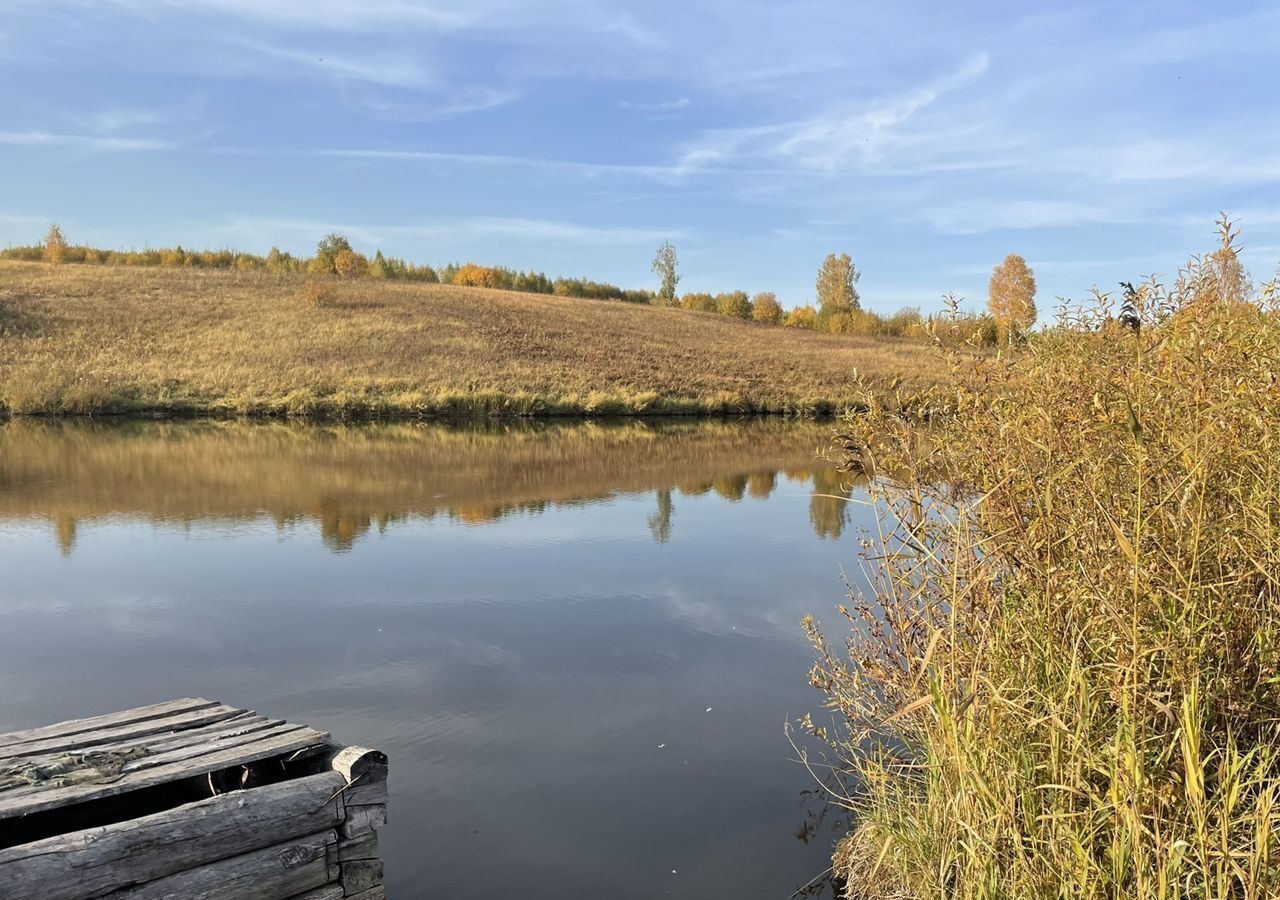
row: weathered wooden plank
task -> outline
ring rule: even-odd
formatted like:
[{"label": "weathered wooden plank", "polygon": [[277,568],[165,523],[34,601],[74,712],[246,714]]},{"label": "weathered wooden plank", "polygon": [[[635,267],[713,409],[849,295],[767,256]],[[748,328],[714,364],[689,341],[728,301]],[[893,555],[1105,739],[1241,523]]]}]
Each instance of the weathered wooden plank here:
[{"label": "weathered wooden plank", "polygon": [[355,895],[381,885],[383,881],[383,862],[379,859],[368,859],[366,860],[355,860],[340,864],[341,875],[340,880],[346,895]]},{"label": "weathered wooden plank", "polygon": [[385,886],[379,885],[355,894],[346,894],[346,900],[386,900]]},{"label": "weathered wooden plank", "polygon": [[341,884],[332,884],[298,895],[289,900],[343,900],[344,896],[344,892]]},{"label": "weathered wooden plank", "polygon": [[76,734],[29,741],[0,750],[0,765],[7,758],[23,757],[54,752],[62,753],[116,743],[126,743],[132,745],[148,745],[147,737],[167,735],[224,721],[251,714],[244,710],[222,704],[218,704],[191,712],[80,732]]},{"label": "weathered wooden plank", "polygon": [[220,740],[263,731],[287,724],[284,720],[273,719],[250,712],[245,712],[238,716],[202,727],[161,735],[152,735],[138,741],[126,741],[96,746],[90,749],[96,752],[116,752],[140,748],[152,755],[214,740]]},{"label": "weathered wooden plank", "polygon": [[358,746],[348,746],[337,749],[329,761],[332,768],[342,773],[348,781],[353,783],[359,779],[380,778],[385,779],[388,763],[386,755],[380,751]]},{"label": "weathered wooden plank", "polygon": [[171,748],[158,753],[142,757],[126,764],[123,769],[127,773],[134,772],[180,762],[186,760],[196,760],[206,755],[253,743],[276,738],[299,732],[309,731],[315,734],[320,734],[307,726],[286,723],[246,734],[231,734],[222,738],[208,737],[197,742]]},{"label": "weathered wooden plank", "polygon": [[372,805],[387,805],[389,798],[388,784],[386,778],[375,780],[361,780],[351,784],[343,792],[344,802],[349,806]]},{"label": "weathered wooden plank", "polygon": [[[128,757],[111,761],[107,773],[94,777],[79,777],[47,778],[27,784],[1,785],[5,789],[0,795],[0,806],[9,798],[28,797],[73,784],[104,784],[113,782],[131,773],[173,764],[257,741],[267,740],[309,729],[305,726],[284,723],[275,727],[246,734],[233,734],[223,739],[210,739],[207,735],[203,738],[163,752],[138,754],[138,748],[130,748]],[[17,764],[28,766],[58,766],[63,759],[76,757],[49,756],[16,759]],[[72,773],[82,775],[87,774],[73,768]]]},{"label": "weathered wooden plank", "polygon": [[0,752],[4,752],[9,747],[27,742],[77,734],[97,729],[161,718],[217,705],[217,701],[211,701],[200,698],[182,698],[104,715],[61,722],[28,730],[0,733]]},{"label": "weathered wooden plank", "polygon": [[320,750],[329,735],[304,726],[297,726],[295,730],[278,733],[264,732],[248,735],[252,739],[230,747],[216,744],[200,746],[200,753],[190,754],[187,747],[177,753],[179,757],[159,760],[159,756],[136,761],[150,765],[127,770],[116,780],[105,783],[89,783],[43,788],[18,788],[0,792],[0,819],[23,815],[64,805],[116,795],[182,778],[202,775],[218,770],[278,756]]},{"label": "weathered wooden plank", "polygon": [[340,839],[337,848],[337,859],[339,863],[355,860],[380,858],[378,851],[378,837],[376,832],[358,838],[350,839]]},{"label": "weathered wooden plank", "polygon": [[344,839],[357,839],[371,834],[378,829],[386,825],[387,821],[386,807],[378,805],[368,806],[348,806],[346,808],[345,820],[339,827],[339,834]]},{"label": "weathered wooden plank", "polygon": [[[285,724],[284,720],[274,719],[251,713],[240,716],[203,727],[186,730],[168,735],[160,735],[148,737],[143,744],[148,751],[155,753],[175,749],[208,740],[242,735],[272,728]],[[135,744],[126,742],[103,749],[121,749]]]},{"label": "weathered wooden plank", "polygon": [[331,883],[339,874],[337,864],[328,861],[337,835],[331,830],[225,859],[107,895],[110,900],[200,900],[204,898],[253,898],[257,900],[284,900]]},{"label": "weathered wooden plank", "polygon": [[344,813],[338,794],[345,780],[339,772],[329,772],[243,791],[236,791],[121,823],[74,832],[0,851],[0,897],[39,897],[43,900],[77,900],[118,890],[302,836],[328,831],[343,821]]}]

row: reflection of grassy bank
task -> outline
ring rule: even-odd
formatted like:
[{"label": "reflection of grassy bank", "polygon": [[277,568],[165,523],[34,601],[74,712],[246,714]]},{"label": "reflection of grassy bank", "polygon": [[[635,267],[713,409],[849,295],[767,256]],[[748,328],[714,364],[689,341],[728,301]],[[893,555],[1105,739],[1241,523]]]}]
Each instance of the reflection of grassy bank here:
[{"label": "reflection of grassy bank", "polygon": [[[0,519],[46,519],[54,523],[64,550],[73,544],[77,523],[121,514],[174,523],[270,518],[280,525],[317,521],[327,544],[347,548],[361,533],[412,517],[450,516],[466,523],[485,523],[519,511],[537,511],[549,505],[581,503],[625,493],[657,491],[658,508],[649,524],[657,540],[669,535],[676,498],[713,492],[731,501],[766,497],[776,488],[780,469],[792,480],[813,481],[822,495],[843,490],[832,470],[819,465],[814,452],[828,441],[830,426],[769,420],[654,423],[635,421],[612,423],[479,424],[461,427],[399,423],[331,426],[217,421],[86,423],[18,419],[0,426]],[[846,501],[817,495],[811,501],[811,517],[820,536],[837,536],[844,525]]]},{"label": "reflection of grassy bank", "polygon": [[0,411],[51,415],[102,412],[328,417],[491,415],[496,416],[828,412],[862,403],[855,370],[875,389],[898,378],[904,401],[937,382],[944,371],[922,345],[898,340],[819,334],[639,305],[435,285],[391,284],[375,280],[332,284],[333,298],[318,308],[303,297],[305,283],[294,278],[232,272],[44,265],[0,262]]}]

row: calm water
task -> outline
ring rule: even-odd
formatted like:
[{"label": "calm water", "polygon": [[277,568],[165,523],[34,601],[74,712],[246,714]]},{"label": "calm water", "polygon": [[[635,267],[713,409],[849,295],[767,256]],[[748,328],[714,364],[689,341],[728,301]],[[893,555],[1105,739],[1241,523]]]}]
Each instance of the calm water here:
[{"label": "calm water", "polygon": [[337,427],[212,423],[47,424],[18,421],[0,426],[0,732],[187,695],[200,695],[316,725],[342,739],[383,748],[392,757],[392,822],[381,836],[392,897],[519,898],[786,897],[827,867],[835,831],[806,792],[812,785],[783,734],[784,720],[818,708],[819,697],[806,683],[810,655],[797,623],[806,612],[830,620],[844,592],[840,568],[856,569],[856,530],[865,510],[814,456],[829,428],[779,423],[451,428],[409,425]]}]

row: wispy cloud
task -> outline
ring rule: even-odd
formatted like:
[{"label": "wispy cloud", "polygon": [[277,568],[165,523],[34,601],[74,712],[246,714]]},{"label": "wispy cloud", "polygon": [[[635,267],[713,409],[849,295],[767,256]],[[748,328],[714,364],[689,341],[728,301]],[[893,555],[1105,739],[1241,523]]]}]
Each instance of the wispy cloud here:
[{"label": "wispy cloud", "polygon": [[676,167],[644,164],[604,163],[496,154],[387,149],[334,148],[314,151],[316,155],[353,159],[426,162],[459,164],[471,166],[560,170],[592,177],[609,174],[635,175],[656,178],[673,178],[681,173]]},{"label": "wispy cloud", "polygon": [[1142,182],[1194,181],[1201,184],[1280,182],[1280,129],[1270,123],[1242,123],[1229,143],[1219,136],[1207,137],[1169,134],[1159,137],[1117,141],[1100,141],[1088,147],[1075,147],[1045,155],[1044,169],[1074,172],[1117,181]]},{"label": "wispy cloud", "polygon": [[1066,200],[1014,200],[993,198],[969,200],[950,204],[925,207],[908,216],[913,221],[922,222],[939,232],[950,234],[976,234],[993,231],[1064,227],[1084,224],[1113,223],[1133,220],[1117,211],[1102,205]]},{"label": "wispy cloud", "polygon": [[118,137],[112,136],[67,134],[38,131],[10,132],[0,132],[0,145],[32,147],[63,147],[102,152],[157,151],[171,150],[177,147],[176,143],[162,140]]},{"label": "wispy cloud", "polygon": [[88,116],[88,123],[95,132],[114,132],[133,127],[166,124],[172,121],[171,117],[158,110],[117,108],[104,110]]},{"label": "wispy cloud", "polygon": [[850,107],[832,109],[811,118],[797,121],[709,131],[686,147],[680,159],[680,166],[686,169],[737,159],[782,159],[810,169],[828,172],[847,167],[860,168],[883,158],[890,149],[923,141],[922,136],[904,132],[902,126],[945,94],[958,89],[982,75],[990,65],[987,54],[981,52],[973,55],[955,70],[933,81],[894,97]]},{"label": "wispy cloud", "polygon": [[481,86],[469,87],[464,86],[450,91],[436,91],[388,94],[383,92],[344,88],[342,96],[345,102],[381,119],[401,123],[420,123],[494,109],[519,99],[522,95],[520,90]]},{"label": "wispy cloud", "polygon": [[[660,36],[627,12],[607,4],[584,4],[570,0],[549,0],[536,4],[513,3],[508,0],[472,0],[465,4],[443,0],[364,0],[358,4],[342,0],[184,0],[185,10],[254,20],[316,32],[424,31],[453,34],[469,31],[493,34],[520,32],[536,26],[556,27],[564,32],[614,36],[640,48],[660,45]],[[109,0],[114,7],[143,15],[172,12],[175,0]]]},{"label": "wispy cloud", "polygon": [[647,112],[671,112],[681,110],[690,106],[691,100],[686,96],[677,98],[646,102],[623,100],[618,103],[620,108]]},{"label": "wispy cloud", "polygon": [[437,79],[417,59],[398,54],[377,53],[361,56],[311,49],[305,50],[295,47],[252,41],[238,41],[237,45],[243,49],[300,67],[304,71],[340,79],[351,79],[378,85],[402,88],[420,88],[434,85]]},{"label": "wispy cloud", "polygon": [[403,239],[441,240],[494,239],[589,246],[612,246],[647,245],[665,239],[682,239],[691,236],[684,228],[656,229],[585,225],[571,222],[514,217],[474,217],[438,222],[377,224],[237,216],[223,223],[204,227],[209,232],[222,234],[239,241],[250,241],[263,245],[289,238],[306,241],[314,240],[316,235],[337,231],[366,246],[376,246]]}]

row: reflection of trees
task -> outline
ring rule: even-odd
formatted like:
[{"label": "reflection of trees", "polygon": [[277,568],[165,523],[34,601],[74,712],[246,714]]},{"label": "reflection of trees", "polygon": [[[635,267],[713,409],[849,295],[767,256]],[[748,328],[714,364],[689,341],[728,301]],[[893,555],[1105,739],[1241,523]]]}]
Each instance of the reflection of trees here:
[{"label": "reflection of trees", "polygon": [[767,499],[776,487],[777,475],[775,471],[754,472],[748,477],[747,486],[747,492],[753,499]]},{"label": "reflection of trees", "polygon": [[65,557],[69,557],[74,547],[77,529],[77,522],[73,516],[65,515],[59,515],[56,519],[56,525],[57,539],[61,554]]},{"label": "reflection of trees", "polygon": [[341,553],[387,523],[444,516],[462,524],[483,526],[514,514],[602,501],[633,492],[654,492],[659,507],[649,523],[655,540],[670,541],[674,494],[697,496],[713,492],[728,502],[771,497],[783,474],[808,480],[815,444],[826,437],[827,426],[772,420],[740,422],[479,424],[430,426],[402,423],[344,426],[230,422],[134,422],[105,424],[6,422],[0,429],[0,522],[36,517],[46,522],[64,556],[74,553],[84,541],[80,527],[117,514],[172,525],[270,520],[282,529],[314,524],[327,547]]},{"label": "reflection of trees", "polygon": [[683,496],[691,497],[703,495],[711,491],[713,486],[713,481],[680,481],[677,486]]},{"label": "reflection of trees", "polygon": [[648,518],[648,525],[655,541],[660,544],[664,544],[669,540],[672,526],[673,506],[673,497],[671,489],[661,489],[656,492],[657,508],[655,513]]},{"label": "reflection of trees", "polygon": [[821,468],[813,471],[812,476],[813,491],[811,496],[809,512],[810,520],[819,538],[839,539],[849,519],[848,508],[850,488],[847,482],[849,478],[833,468]]},{"label": "reflection of trees", "polygon": [[748,480],[745,474],[717,478],[713,483],[713,488],[718,495],[731,502],[738,502],[742,500],[745,494]]},{"label": "reflection of trees", "polygon": [[351,515],[326,504],[319,511],[322,542],[335,552],[344,552],[350,550],[357,539],[368,531],[372,524],[372,518],[367,515]]}]

